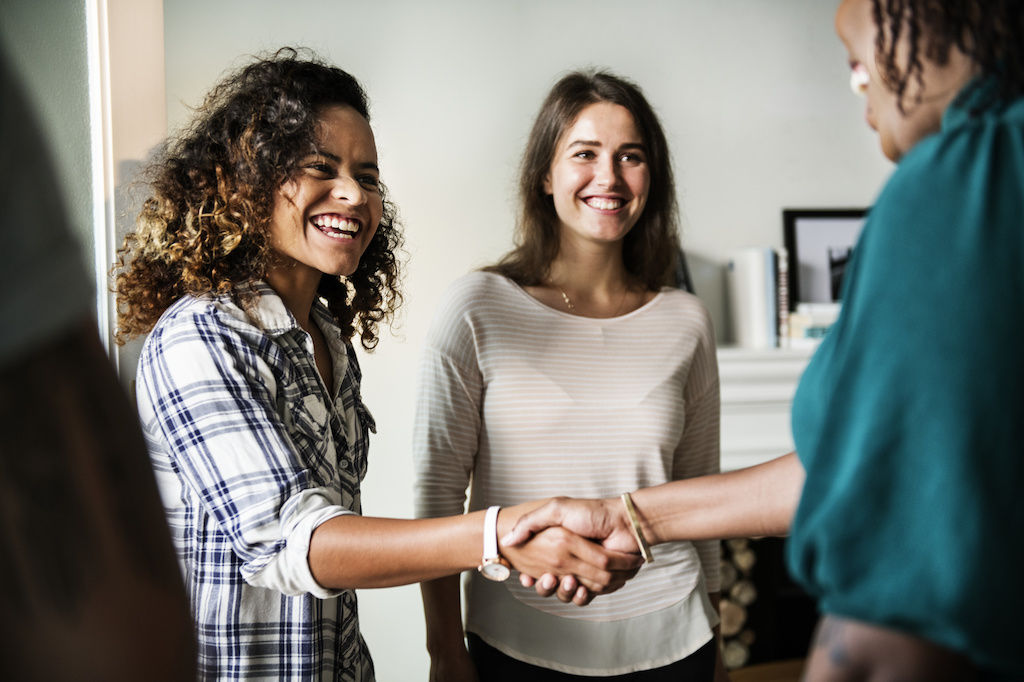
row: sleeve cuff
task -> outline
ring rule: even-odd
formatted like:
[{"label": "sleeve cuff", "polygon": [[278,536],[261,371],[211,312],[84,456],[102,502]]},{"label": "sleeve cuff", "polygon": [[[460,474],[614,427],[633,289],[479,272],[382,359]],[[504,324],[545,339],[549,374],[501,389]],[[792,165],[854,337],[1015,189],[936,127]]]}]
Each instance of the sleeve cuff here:
[{"label": "sleeve cuff", "polygon": [[339,506],[329,506],[306,515],[296,522],[287,534],[285,547],[260,571],[245,578],[250,585],[276,590],[288,596],[296,596],[307,593],[321,599],[333,598],[341,594],[344,590],[326,589],[316,582],[310,570],[308,559],[310,540],[313,532],[318,526],[332,518],[344,515],[356,515],[351,511]]}]

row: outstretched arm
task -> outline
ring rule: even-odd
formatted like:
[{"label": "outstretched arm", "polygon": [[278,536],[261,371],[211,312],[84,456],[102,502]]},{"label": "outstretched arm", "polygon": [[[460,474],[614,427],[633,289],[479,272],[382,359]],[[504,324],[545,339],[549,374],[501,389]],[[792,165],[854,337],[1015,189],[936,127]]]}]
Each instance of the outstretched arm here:
[{"label": "outstretched arm", "polygon": [[[416,520],[378,518],[347,515],[330,518],[312,533],[308,559],[313,576],[322,587],[338,589],[384,587],[435,579],[478,566],[482,556],[484,511],[464,515]],[[614,591],[636,572],[642,562],[633,554],[606,548],[561,528],[553,528],[537,535],[533,541],[510,548],[502,547],[502,553],[517,570],[532,576],[548,573],[576,575],[582,584],[595,593]],[[498,537],[508,533],[520,515],[539,504],[534,502],[501,509],[498,518]]]},{"label": "outstretched arm", "polygon": [[[804,479],[804,470],[794,452],[760,465],[726,473],[676,481],[631,493],[644,537],[652,544],[670,541],[786,535],[798,502]],[[523,542],[542,529],[558,525],[586,537],[601,541],[608,548],[626,552],[638,550],[623,503],[617,498],[586,500],[558,498],[543,506],[523,515],[502,542],[513,546]]]}]

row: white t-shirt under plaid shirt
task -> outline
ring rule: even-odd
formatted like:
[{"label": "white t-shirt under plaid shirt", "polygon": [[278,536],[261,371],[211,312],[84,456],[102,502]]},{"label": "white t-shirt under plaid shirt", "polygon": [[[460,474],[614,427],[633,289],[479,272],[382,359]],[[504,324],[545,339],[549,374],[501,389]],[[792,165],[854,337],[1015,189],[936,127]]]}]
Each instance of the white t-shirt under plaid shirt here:
[{"label": "white t-shirt under plaid shirt", "polygon": [[246,312],[228,296],[185,296],[165,312],[144,345],[138,371],[137,394],[141,419],[191,601],[198,637],[200,679],[337,680],[365,682],[374,679],[372,660],[359,632],[355,592],[325,590],[312,578],[307,559],[310,537],[316,526],[335,516],[360,513],[360,484],[367,466],[368,432],[374,430],[372,418],[360,400],[360,373],[354,351],[320,302],[314,305],[312,316],[327,339],[333,364],[333,394],[329,394],[316,369],[311,341],[269,286],[257,282],[255,308]]}]

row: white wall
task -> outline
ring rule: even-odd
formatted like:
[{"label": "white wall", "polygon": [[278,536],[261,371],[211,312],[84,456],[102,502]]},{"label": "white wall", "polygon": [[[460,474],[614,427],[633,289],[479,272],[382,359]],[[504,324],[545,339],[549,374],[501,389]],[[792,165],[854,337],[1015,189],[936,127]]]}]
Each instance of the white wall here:
[{"label": "white wall", "polygon": [[[832,31],[833,2],[818,0],[555,0],[501,3],[478,0],[376,0],[360,3],[331,0],[166,1],[165,8],[168,118],[172,128],[185,122],[189,110],[223,71],[246,61],[239,56],[288,44],[308,46],[359,77],[370,93],[383,177],[404,215],[410,259],[406,281],[407,303],[397,337],[385,335],[376,353],[364,357],[364,397],[379,423],[363,493],[367,514],[407,517],[412,515],[410,449],[417,353],[438,297],[452,278],[499,257],[511,244],[516,164],[533,117],[550,85],[564,70],[589,65],[606,66],[639,82],[660,114],[672,145],[685,226],[684,243],[698,272],[697,288],[723,328],[720,266],[731,249],[749,245],[782,245],[781,208],[867,206],[889,170],[863,120],[863,107],[847,88],[846,54]],[[362,592],[362,624],[383,681],[426,679],[427,662],[417,587]]]}]

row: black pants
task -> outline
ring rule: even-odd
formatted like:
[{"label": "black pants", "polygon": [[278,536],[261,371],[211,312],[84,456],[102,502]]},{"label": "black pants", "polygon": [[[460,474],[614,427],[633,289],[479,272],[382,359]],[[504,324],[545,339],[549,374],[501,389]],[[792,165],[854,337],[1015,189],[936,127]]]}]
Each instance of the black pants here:
[{"label": "black pants", "polygon": [[573,675],[529,664],[510,657],[489,645],[473,633],[467,633],[469,652],[476,666],[481,682],[687,682],[691,681],[709,682],[713,679],[716,660],[716,646],[714,638],[688,657],[662,667],[614,676],[598,677]]}]

